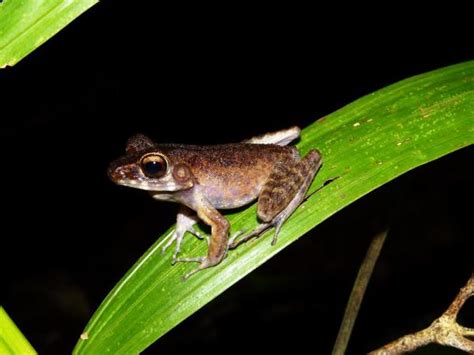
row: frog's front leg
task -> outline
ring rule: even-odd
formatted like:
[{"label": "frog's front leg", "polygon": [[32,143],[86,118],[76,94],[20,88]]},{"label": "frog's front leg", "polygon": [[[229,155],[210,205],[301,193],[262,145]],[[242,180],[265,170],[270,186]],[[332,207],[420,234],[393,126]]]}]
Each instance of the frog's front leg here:
[{"label": "frog's front leg", "polygon": [[208,251],[207,256],[186,258],[179,258],[175,261],[182,262],[197,262],[201,264],[198,267],[185,275],[183,279],[186,279],[195,273],[206,268],[219,264],[225,258],[228,248],[228,234],[230,225],[226,218],[219,213],[204,197],[199,197],[199,202],[196,207],[197,213],[199,218],[211,227],[211,236],[208,245]]},{"label": "frog's front leg", "polygon": [[319,152],[315,150],[311,150],[303,159],[289,159],[276,165],[267,180],[259,195],[257,209],[257,214],[262,223],[250,233],[238,240],[232,238],[229,242],[229,248],[233,249],[252,238],[257,237],[271,227],[275,227],[275,233],[272,242],[272,246],[276,243],[279,232],[282,225],[302,202],[311,183],[322,162],[321,156]]},{"label": "frog's front leg", "polygon": [[189,208],[185,206],[181,205],[180,209],[177,215],[176,227],[174,232],[169,239],[162,249],[163,255],[169,247],[176,241],[175,252],[174,250],[172,261],[173,264],[177,261],[177,256],[180,252],[181,246],[185,233],[188,232],[194,235],[200,239],[204,239],[206,236],[202,234],[195,230],[194,226],[198,221],[198,216]]}]

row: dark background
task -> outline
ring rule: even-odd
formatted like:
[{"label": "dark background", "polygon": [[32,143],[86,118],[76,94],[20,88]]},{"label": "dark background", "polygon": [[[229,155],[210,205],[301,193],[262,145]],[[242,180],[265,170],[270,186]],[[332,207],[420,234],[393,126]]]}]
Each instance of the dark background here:
[{"label": "dark background", "polygon": [[[472,39],[463,39],[463,20],[438,29],[420,23],[420,17],[405,17],[392,21],[384,17],[343,19],[339,14],[300,8],[193,8],[187,5],[140,7],[104,0],[14,67],[0,71],[2,174],[2,279],[1,302],[40,354],[64,354],[71,351],[88,319],[113,286],[175,218],[176,206],[152,201],[145,193],[112,185],[105,174],[108,163],[122,154],[127,137],[141,131],[161,142],[208,144],[229,142],[294,125],[305,126],[361,96],[412,75],[474,58]],[[361,354],[404,334],[425,327],[445,309],[473,270],[471,212],[465,204],[472,187],[472,148],[467,148],[412,171],[372,193],[333,216],[160,339],[146,353],[178,354],[198,349],[213,354],[261,349],[270,352],[289,347],[298,352],[330,353],[350,288],[371,237],[389,222],[391,231],[356,325],[349,353]],[[474,306],[472,300],[462,311],[461,322],[474,327]]]}]

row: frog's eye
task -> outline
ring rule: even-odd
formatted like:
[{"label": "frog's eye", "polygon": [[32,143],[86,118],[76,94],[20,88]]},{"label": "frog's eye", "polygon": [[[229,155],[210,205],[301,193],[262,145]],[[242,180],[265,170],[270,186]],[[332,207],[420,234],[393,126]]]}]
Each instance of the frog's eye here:
[{"label": "frog's eye", "polygon": [[162,155],[155,154],[151,154],[143,157],[140,163],[142,170],[147,177],[154,178],[159,178],[166,174],[167,168],[167,163]]}]

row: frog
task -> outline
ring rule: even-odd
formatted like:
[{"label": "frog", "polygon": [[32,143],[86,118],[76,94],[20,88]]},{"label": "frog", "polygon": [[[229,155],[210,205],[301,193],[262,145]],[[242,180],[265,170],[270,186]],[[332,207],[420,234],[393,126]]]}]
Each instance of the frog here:
[{"label": "frog", "polygon": [[[300,137],[301,130],[297,125],[289,128],[261,135],[236,143],[207,145],[159,144],[142,134],[133,135],[127,142],[124,156],[112,162],[108,169],[108,176],[116,184],[147,191],[153,199],[174,202],[180,205],[176,220],[176,227],[162,248],[163,254],[175,242],[175,246],[172,258],[172,264],[179,262],[197,262],[198,266],[183,276],[185,280],[197,272],[220,264],[229,251],[252,239],[257,238],[269,229],[274,228],[272,245],[276,244],[281,227],[303,201],[308,190],[315,176],[322,164],[322,154],[316,149],[312,149],[302,158],[295,146],[288,145]],[[249,232],[238,231],[230,236],[230,223],[221,212],[222,210],[235,209],[249,204],[257,200],[257,227]],[[208,247],[206,256],[188,257],[179,257],[183,240],[187,231],[200,239],[207,239]],[[205,235],[194,228],[198,222],[203,222],[211,228],[210,236]]]}]

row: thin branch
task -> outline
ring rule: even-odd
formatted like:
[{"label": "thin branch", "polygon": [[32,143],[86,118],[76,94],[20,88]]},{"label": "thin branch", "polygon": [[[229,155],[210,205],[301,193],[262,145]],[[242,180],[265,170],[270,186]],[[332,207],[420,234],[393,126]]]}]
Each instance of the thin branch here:
[{"label": "thin branch", "polygon": [[341,355],[345,354],[352,330],[360,308],[367,286],[372,274],[374,267],[379,256],[388,232],[388,229],[375,235],[370,244],[363,262],[360,267],[359,272],[355,281],[353,287],[344,315],[332,353],[334,355]]},{"label": "thin branch", "polygon": [[474,296],[474,272],[465,286],[460,291],[446,311],[427,328],[421,331],[411,334],[406,335],[380,348],[369,353],[369,355],[384,355],[399,354],[405,352],[413,351],[422,346],[432,343],[449,346],[465,351],[469,353],[474,353],[474,342],[466,337],[474,335],[474,329],[464,327],[456,323],[457,315],[467,299]]}]

